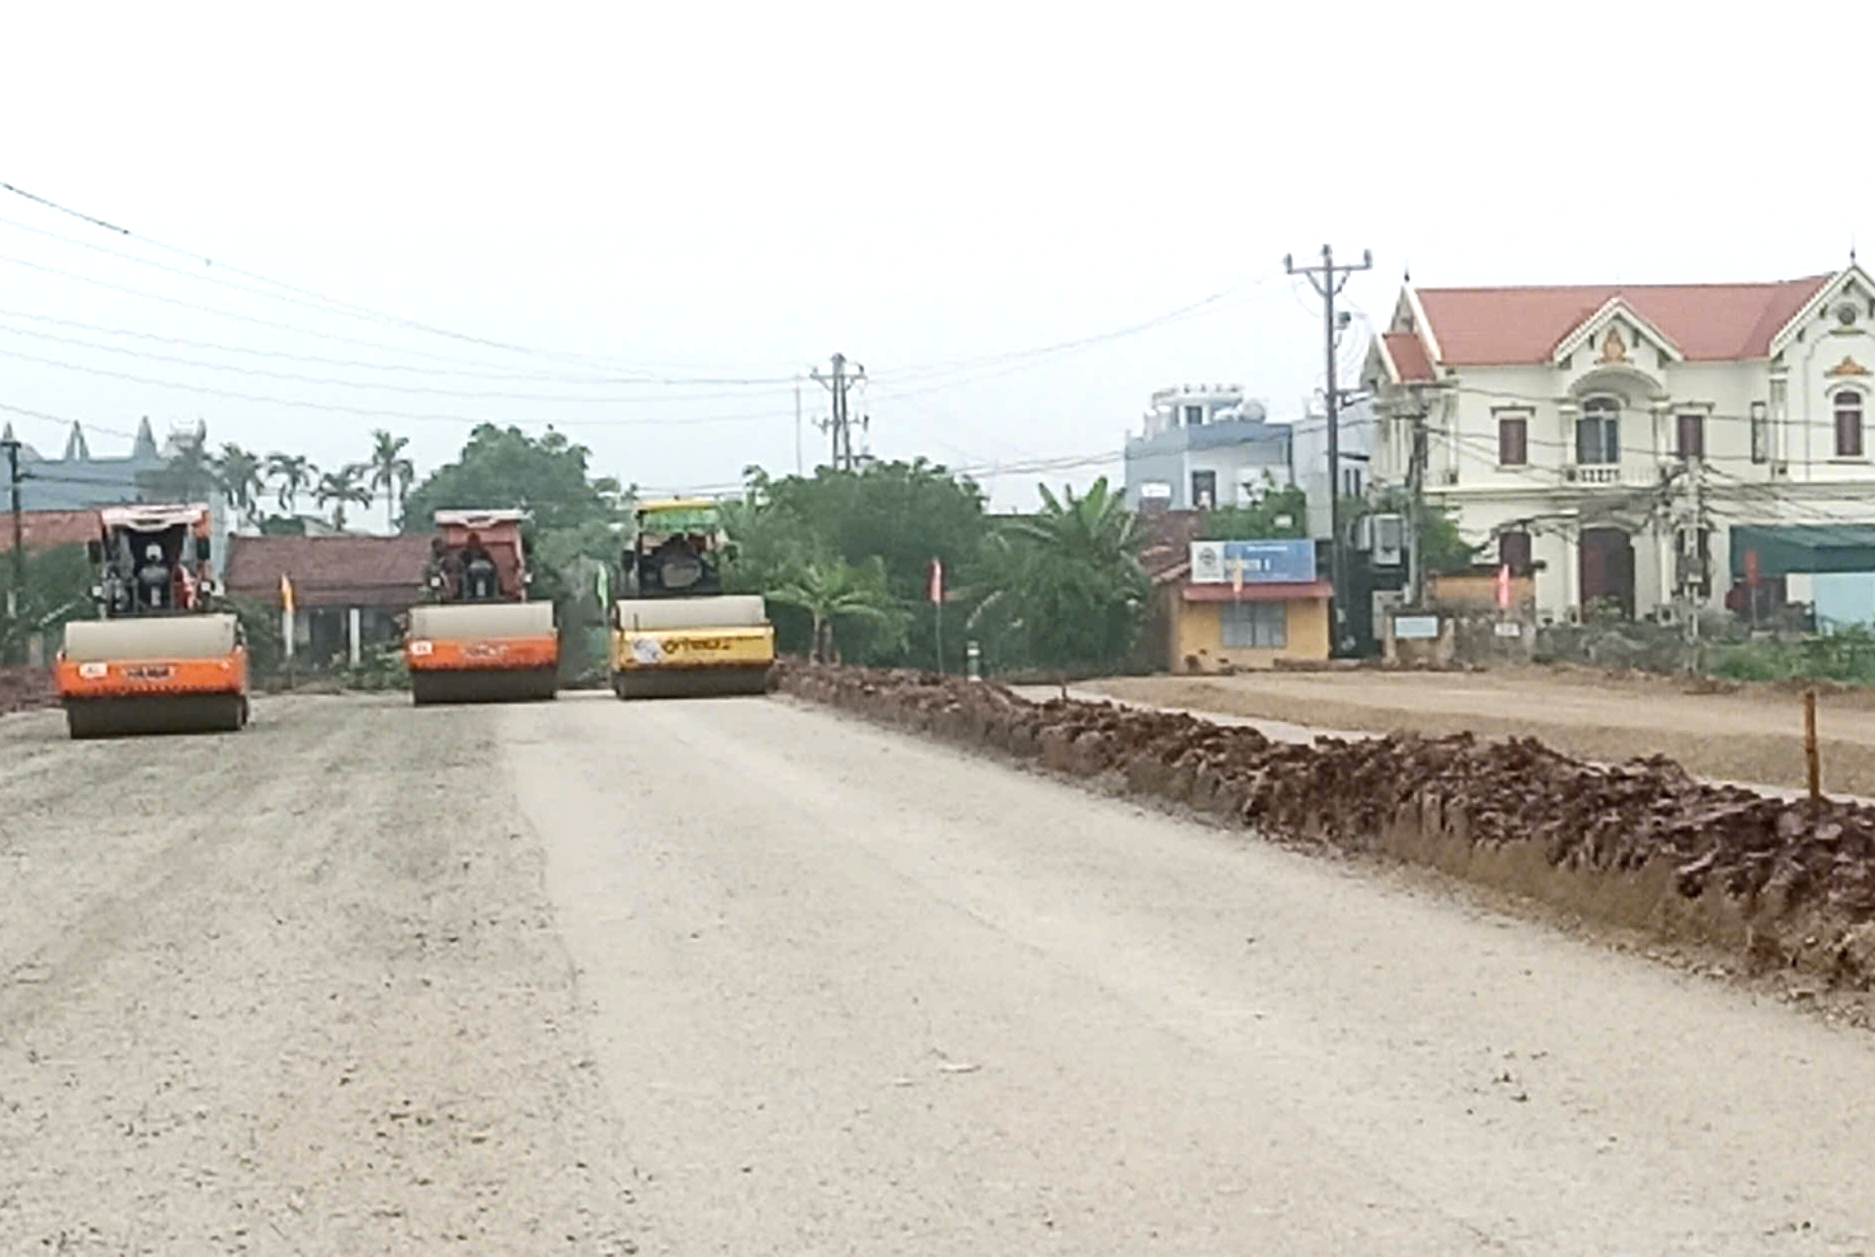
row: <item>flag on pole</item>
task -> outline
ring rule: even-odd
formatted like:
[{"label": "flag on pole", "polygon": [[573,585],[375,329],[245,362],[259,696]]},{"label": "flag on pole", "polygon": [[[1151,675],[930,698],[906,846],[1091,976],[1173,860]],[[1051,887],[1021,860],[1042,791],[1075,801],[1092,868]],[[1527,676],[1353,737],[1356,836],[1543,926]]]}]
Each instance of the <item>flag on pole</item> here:
[{"label": "flag on pole", "polygon": [[280,579],[281,596],[283,609],[290,614],[295,611],[294,593],[288,576],[283,572]]},{"label": "flag on pole", "polygon": [[941,559],[933,558],[930,569],[929,600],[935,604],[941,603],[943,599],[943,569]]}]

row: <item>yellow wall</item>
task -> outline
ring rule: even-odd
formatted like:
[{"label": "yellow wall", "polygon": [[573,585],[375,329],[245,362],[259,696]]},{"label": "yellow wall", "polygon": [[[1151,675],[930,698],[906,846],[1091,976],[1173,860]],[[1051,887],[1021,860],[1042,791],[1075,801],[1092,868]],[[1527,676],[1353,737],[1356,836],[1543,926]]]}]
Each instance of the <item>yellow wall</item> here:
[{"label": "yellow wall", "polygon": [[1187,656],[1197,656],[1199,671],[1215,671],[1226,665],[1242,669],[1271,668],[1277,659],[1304,660],[1327,660],[1330,647],[1328,604],[1327,599],[1303,599],[1288,601],[1286,646],[1282,648],[1223,648],[1222,641],[1221,603],[1187,603],[1172,590],[1172,624],[1169,669],[1174,672],[1188,672]]}]

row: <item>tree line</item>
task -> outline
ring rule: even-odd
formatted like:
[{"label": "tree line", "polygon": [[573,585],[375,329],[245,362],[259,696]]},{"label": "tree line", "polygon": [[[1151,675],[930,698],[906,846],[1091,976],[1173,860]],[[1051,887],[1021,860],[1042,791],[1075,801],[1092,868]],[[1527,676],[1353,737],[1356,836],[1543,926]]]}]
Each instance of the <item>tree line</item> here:
[{"label": "tree line", "polygon": [[[210,488],[219,488],[244,524],[263,531],[297,531],[295,520],[302,495],[322,510],[330,508],[333,527],[344,530],[352,507],[368,507],[379,493],[385,498],[387,526],[394,530],[406,496],[417,476],[413,462],[404,452],[410,441],[381,429],[373,432],[368,457],[323,470],[304,454],[278,451],[263,454],[229,441],[213,452],[200,435],[182,440],[163,468],[140,477],[139,488],[150,496],[177,499],[197,498]],[[266,507],[270,495],[280,514],[271,516]]]}]

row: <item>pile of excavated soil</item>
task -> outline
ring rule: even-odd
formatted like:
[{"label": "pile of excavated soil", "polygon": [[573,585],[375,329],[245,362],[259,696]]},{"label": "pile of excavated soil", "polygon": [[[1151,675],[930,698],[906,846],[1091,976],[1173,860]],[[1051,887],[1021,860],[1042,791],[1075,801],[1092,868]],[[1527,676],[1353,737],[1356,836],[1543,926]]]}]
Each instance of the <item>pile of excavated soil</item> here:
[{"label": "pile of excavated soil", "polygon": [[1794,966],[1859,990],[1875,985],[1875,808],[1827,800],[1817,806],[1695,780],[1673,761],[1657,756],[1608,767],[1571,758],[1528,738],[1482,743],[1469,733],[1436,738],[1401,733],[1355,741],[1324,738],[1310,746],[1273,742],[1251,728],[1222,726],[1184,714],[1067,700],[1031,703],[997,686],[913,673],[790,664],[777,670],[782,690],[901,725],[1001,751],[1223,816],[1273,837],[1409,859],[1607,921],[1740,950],[1758,964]]},{"label": "pile of excavated soil", "polygon": [[56,705],[56,701],[48,671],[42,668],[13,666],[0,668],[0,715]]},{"label": "pile of excavated soil", "polygon": [[[1477,674],[1380,672],[1286,673],[1108,678],[1076,687],[1126,701],[1344,730],[1410,733],[1433,738],[1464,732],[1490,738],[1535,737],[1573,757],[1606,762],[1664,753],[1698,776],[1800,789],[1806,782],[1801,689],[1778,685],[1690,684],[1687,679],[1595,673],[1583,669],[1531,668]],[[1819,735],[1826,789],[1875,797],[1875,722],[1862,689],[1819,686]]]}]

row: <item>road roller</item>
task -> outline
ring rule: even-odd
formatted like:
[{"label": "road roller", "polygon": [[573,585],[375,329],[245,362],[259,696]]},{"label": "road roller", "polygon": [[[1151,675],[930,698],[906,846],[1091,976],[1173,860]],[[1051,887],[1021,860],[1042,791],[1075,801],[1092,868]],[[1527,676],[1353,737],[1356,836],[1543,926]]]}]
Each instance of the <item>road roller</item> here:
[{"label": "road roller", "polygon": [[432,517],[436,531],[424,580],[425,601],[411,609],[405,651],[415,705],[550,700],[557,691],[559,646],[552,602],[528,599],[529,577],[522,539],[525,511],[508,509],[436,511]]},{"label": "road roller", "polygon": [[219,594],[210,574],[211,514],[207,504],[134,505],[103,508],[99,513],[99,535],[86,544],[98,580],[93,588],[98,618],[68,623],[55,664],[55,683],[73,739],[120,735],[240,730],[248,722],[248,657],[237,616],[217,605]]},{"label": "road roller", "polygon": [[761,595],[731,595],[723,592],[721,565],[732,551],[717,502],[693,497],[645,502],[635,511],[633,544],[621,554],[621,582],[629,596],[614,603],[609,613],[611,677],[614,691],[621,699],[764,693],[775,656],[774,632]]}]

